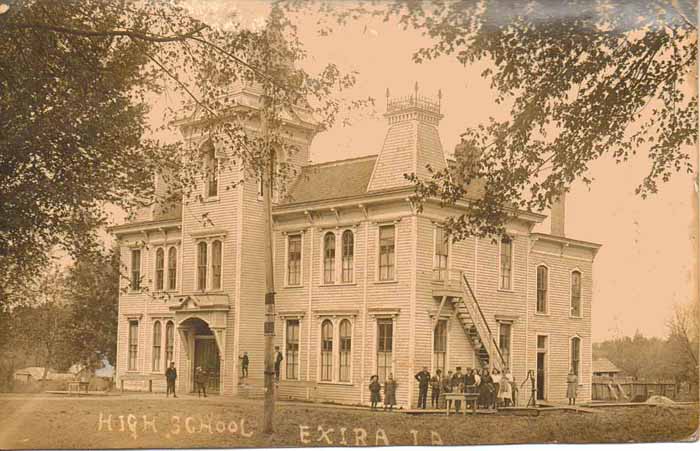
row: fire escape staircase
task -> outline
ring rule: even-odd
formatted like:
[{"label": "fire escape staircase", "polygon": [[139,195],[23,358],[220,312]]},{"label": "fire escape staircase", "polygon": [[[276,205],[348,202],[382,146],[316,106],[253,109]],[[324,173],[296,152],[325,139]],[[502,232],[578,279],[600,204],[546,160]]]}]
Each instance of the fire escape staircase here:
[{"label": "fire escape staircase", "polygon": [[455,273],[451,272],[445,275],[444,287],[433,290],[433,297],[440,300],[440,305],[433,324],[435,328],[446,303],[451,302],[457,317],[465,333],[471,342],[478,358],[482,368],[496,368],[502,371],[506,365],[495,337],[487,321],[466,275],[462,272]]}]

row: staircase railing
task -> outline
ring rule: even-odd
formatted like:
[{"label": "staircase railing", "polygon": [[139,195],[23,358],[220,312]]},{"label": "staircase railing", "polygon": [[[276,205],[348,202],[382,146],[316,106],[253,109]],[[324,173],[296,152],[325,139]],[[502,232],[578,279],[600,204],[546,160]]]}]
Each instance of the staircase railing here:
[{"label": "staircase railing", "polygon": [[489,325],[469,282],[466,274],[462,273],[462,280],[464,285],[469,293],[470,302],[466,301],[463,296],[464,303],[482,341],[485,345],[490,358],[490,363],[502,371],[505,366],[504,359],[499,347],[494,337]]}]

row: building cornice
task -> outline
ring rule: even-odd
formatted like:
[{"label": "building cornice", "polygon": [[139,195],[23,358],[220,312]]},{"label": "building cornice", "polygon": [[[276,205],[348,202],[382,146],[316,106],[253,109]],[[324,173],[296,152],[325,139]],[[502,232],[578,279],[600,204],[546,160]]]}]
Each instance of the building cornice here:
[{"label": "building cornice", "polygon": [[140,232],[164,230],[180,230],[182,221],[180,217],[176,219],[158,220],[153,220],[129,223],[108,227],[107,231],[117,236]]}]

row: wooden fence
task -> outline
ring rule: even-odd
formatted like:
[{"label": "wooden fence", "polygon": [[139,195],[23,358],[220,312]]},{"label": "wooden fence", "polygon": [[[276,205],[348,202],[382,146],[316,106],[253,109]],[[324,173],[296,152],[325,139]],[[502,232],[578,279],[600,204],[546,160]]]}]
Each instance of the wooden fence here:
[{"label": "wooden fence", "polygon": [[629,378],[622,378],[598,377],[594,376],[592,380],[592,399],[603,401],[624,401],[645,400],[654,395],[661,395],[672,399],[676,399],[678,394],[678,388],[674,382],[664,381],[658,381],[636,380]]}]

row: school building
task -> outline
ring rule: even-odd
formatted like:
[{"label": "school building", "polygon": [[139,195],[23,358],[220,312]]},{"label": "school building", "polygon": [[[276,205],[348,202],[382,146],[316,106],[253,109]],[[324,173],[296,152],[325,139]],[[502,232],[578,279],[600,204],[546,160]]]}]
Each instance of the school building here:
[{"label": "school building", "polygon": [[[413,375],[425,365],[430,370],[475,367],[509,367],[519,386],[533,370],[539,398],[555,402],[565,400],[567,371],[572,367],[579,375],[579,400],[590,400],[592,364],[591,321],[593,262],[600,245],[568,237],[565,233],[563,197],[551,210],[551,234],[532,231],[547,218],[534,212],[515,211],[504,236],[497,239],[471,238],[455,243],[445,241],[444,219],[461,213],[469,199],[451,208],[441,207],[438,200],[428,200],[420,212],[410,200],[415,189],[403,174],[429,177],[426,164],[437,170],[449,167],[437,129],[442,116],[440,102],[415,94],[387,101],[385,138],[374,155],[310,165],[308,149],[318,129],[309,112],[301,109],[285,118],[285,133],[299,150],[285,159],[300,172],[285,194],[274,195],[274,258],[276,297],[276,344],[283,354],[278,397],[369,404],[369,376],[377,374],[382,382],[390,372],[398,382],[397,399],[400,406],[416,406],[418,391]],[[234,166],[220,164],[225,152],[215,149],[196,118],[179,122],[184,137],[200,148],[204,165],[210,168],[198,187],[199,199],[185,199],[174,208],[145,208],[134,221],[111,229],[120,243],[122,262],[130,277],[123,279],[119,305],[117,383],[136,390],[165,390],[164,371],[168,361],[174,361],[178,370],[177,391],[192,392],[194,368],[201,366],[210,372],[209,389],[225,395],[263,393],[264,262],[264,215],[259,183]],[[240,107],[259,112],[261,91],[248,85],[232,93]],[[249,377],[241,379],[240,357],[246,351],[250,357]],[[520,390],[520,405],[528,400],[530,382]],[[247,124],[253,134],[259,129],[253,116]],[[469,194],[479,196],[477,186]]]}]

